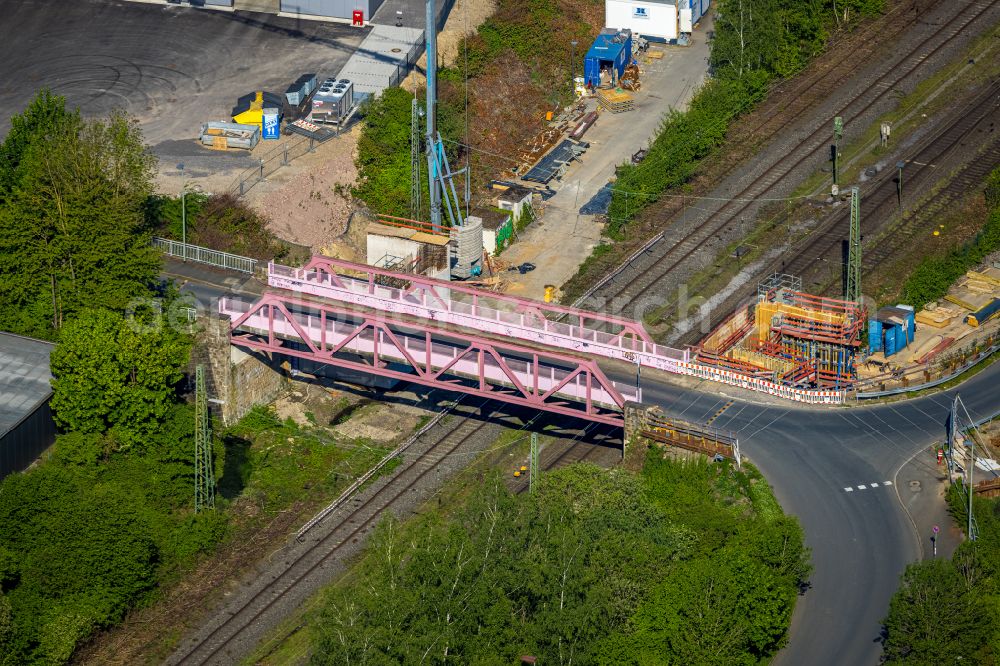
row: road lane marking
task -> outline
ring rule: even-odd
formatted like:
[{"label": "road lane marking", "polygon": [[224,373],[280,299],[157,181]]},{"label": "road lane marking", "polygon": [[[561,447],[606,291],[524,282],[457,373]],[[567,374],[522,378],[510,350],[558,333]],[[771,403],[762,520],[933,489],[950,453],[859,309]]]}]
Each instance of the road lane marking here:
[{"label": "road lane marking", "polygon": [[857,489],[859,491],[869,489],[875,489],[894,485],[892,481],[883,481],[881,482],[873,482],[865,484],[860,484],[856,486],[850,486],[842,488],[846,492],[853,492]]}]

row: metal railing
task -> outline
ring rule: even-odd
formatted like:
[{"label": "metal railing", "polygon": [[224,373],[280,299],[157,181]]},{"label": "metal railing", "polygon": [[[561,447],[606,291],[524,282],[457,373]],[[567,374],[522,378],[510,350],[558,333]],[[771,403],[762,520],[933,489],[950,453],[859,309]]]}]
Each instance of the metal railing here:
[{"label": "metal railing", "polygon": [[259,158],[257,166],[249,168],[238,175],[230,189],[233,195],[241,197],[257,184],[265,180],[268,176],[284,166],[288,165],[290,161],[313,151],[316,144],[315,140],[301,135],[295,135],[295,137],[277,146]]},{"label": "metal railing", "polygon": [[152,238],[153,247],[162,251],[169,256],[181,258],[182,260],[196,262],[245,273],[253,274],[257,267],[257,260],[212,249],[162,238]]}]

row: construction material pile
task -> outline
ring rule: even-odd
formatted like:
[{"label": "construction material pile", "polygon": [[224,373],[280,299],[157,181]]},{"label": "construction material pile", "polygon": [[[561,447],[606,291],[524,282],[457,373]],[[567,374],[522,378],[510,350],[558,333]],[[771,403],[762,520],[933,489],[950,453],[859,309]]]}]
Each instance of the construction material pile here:
[{"label": "construction material pile", "polygon": [[634,63],[626,67],[620,79],[620,86],[621,88],[635,92],[640,90],[641,84],[639,80],[640,76],[640,70],[638,65]]}]

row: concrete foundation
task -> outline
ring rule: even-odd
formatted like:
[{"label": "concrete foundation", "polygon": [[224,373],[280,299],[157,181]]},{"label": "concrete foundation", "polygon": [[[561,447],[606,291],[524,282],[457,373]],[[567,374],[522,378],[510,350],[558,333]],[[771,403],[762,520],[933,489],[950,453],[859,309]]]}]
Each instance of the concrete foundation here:
[{"label": "concrete foundation", "polygon": [[223,424],[227,426],[234,424],[254,407],[272,402],[287,389],[287,379],[278,362],[263,356],[251,355],[231,345],[229,335],[229,320],[216,317],[207,317],[200,321],[202,329],[196,342],[197,349],[196,353],[206,365],[208,370],[208,392],[213,407],[220,411]]}]

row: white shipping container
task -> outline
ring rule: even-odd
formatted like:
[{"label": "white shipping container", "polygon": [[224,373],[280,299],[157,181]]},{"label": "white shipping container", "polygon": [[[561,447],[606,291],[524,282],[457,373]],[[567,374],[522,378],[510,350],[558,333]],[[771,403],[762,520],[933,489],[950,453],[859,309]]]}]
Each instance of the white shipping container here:
[{"label": "white shipping container", "polygon": [[679,15],[679,31],[682,33],[690,33],[693,31],[692,24],[692,10],[689,8],[681,8]]},{"label": "white shipping container", "polygon": [[672,41],[678,38],[678,11],[674,0],[668,2],[664,0],[606,0],[606,27],[621,29],[630,29],[635,34],[656,40]]}]

